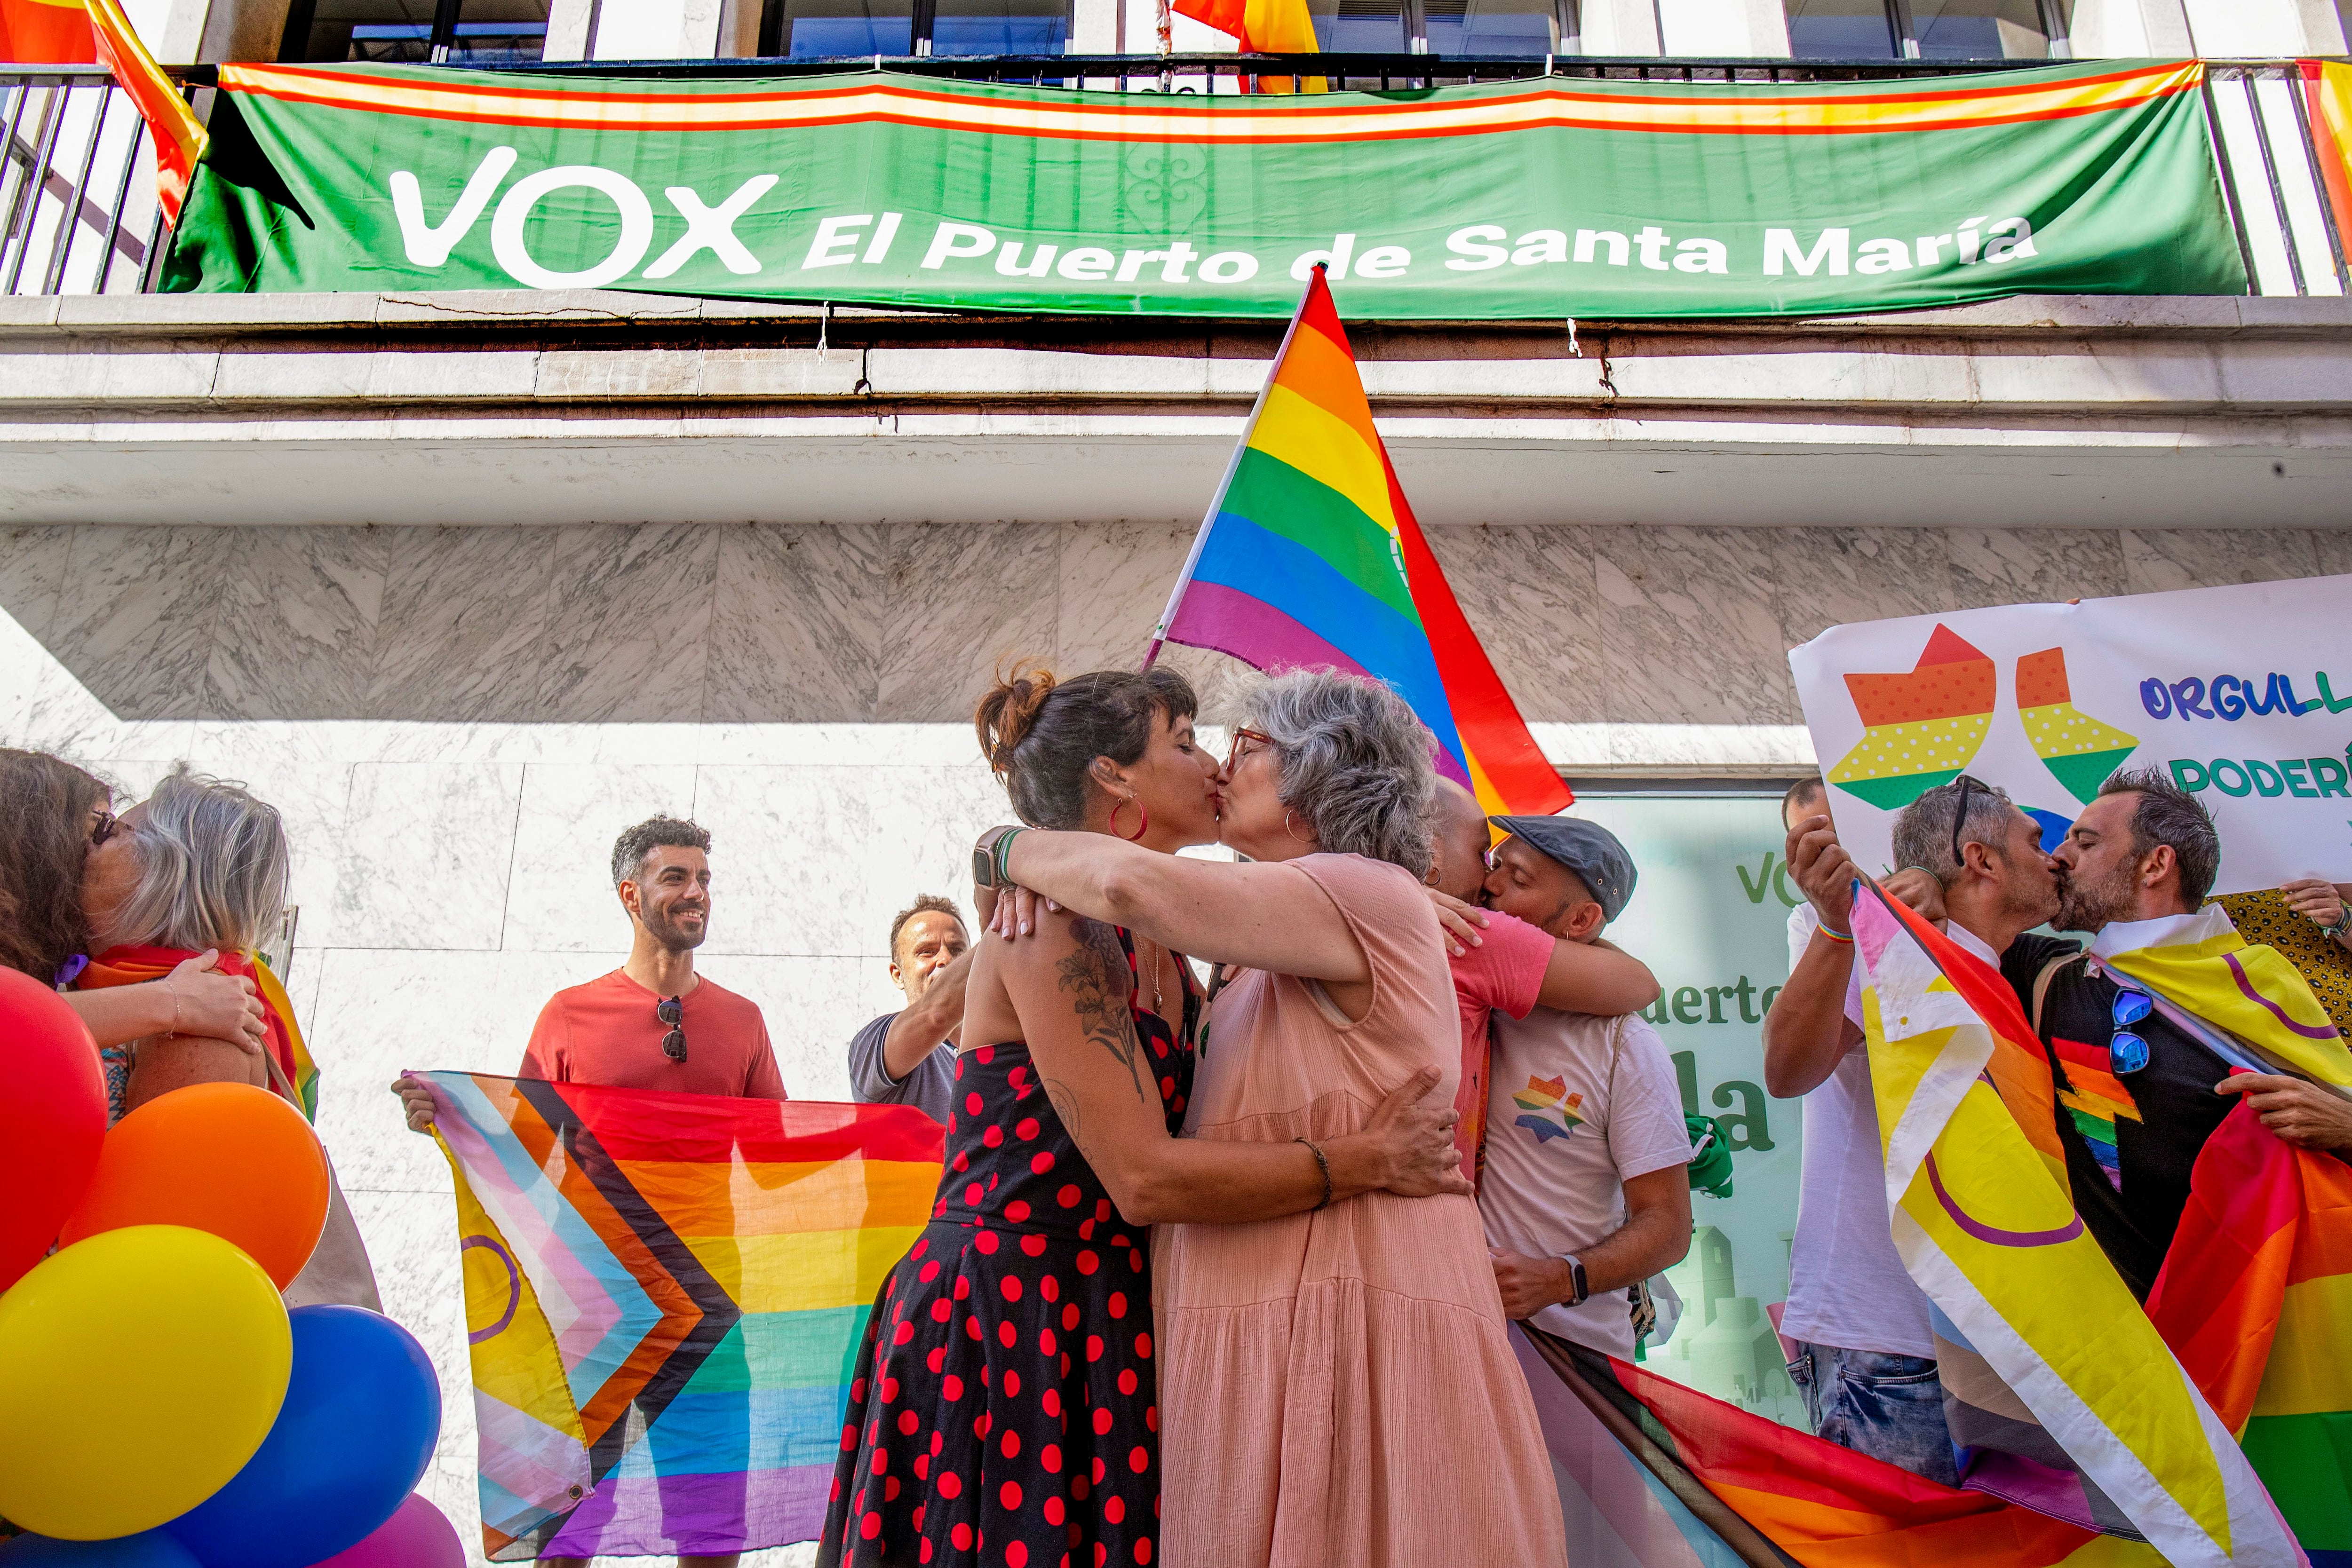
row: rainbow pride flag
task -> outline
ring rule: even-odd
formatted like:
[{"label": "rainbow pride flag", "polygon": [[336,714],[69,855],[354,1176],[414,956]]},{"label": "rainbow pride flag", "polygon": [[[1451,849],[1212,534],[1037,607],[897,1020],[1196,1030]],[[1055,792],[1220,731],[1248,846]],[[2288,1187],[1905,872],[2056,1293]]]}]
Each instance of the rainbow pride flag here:
[{"label": "rainbow pride flag", "polygon": [[1538,748],[1457,602],[1409,507],[1371,417],[1360,373],[1321,268],[1316,269],[1144,660],[1147,668],[1165,641],[1220,651],[1263,670],[1325,668],[1381,678],[1400,692],[1437,739],[1439,769],[1474,790],[1490,814],[1552,814],[1573,800]]},{"label": "rainbow pride flag", "polygon": [[484,1553],[493,1560],[734,1552],[813,1539],[821,1531],[856,1349],[880,1284],[927,1222],[939,1177],[943,1130],[912,1107],[757,1101],[642,1092],[443,1071],[426,1074],[455,1183],[478,1426]]}]

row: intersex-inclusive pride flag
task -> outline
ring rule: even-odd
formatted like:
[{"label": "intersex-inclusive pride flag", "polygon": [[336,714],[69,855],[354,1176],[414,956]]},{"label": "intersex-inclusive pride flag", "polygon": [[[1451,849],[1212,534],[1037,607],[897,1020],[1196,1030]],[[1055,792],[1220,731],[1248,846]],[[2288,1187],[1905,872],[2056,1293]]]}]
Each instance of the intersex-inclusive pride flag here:
[{"label": "intersex-inclusive pride flag", "polygon": [[1473,789],[1490,814],[1552,814],[1573,799],[1540,752],[1457,602],[1409,507],[1371,417],[1358,368],[1321,268],[1317,267],[1153,637],[1147,668],[1164,641],[1221,651],[1265,671],[1322,667],[1383,679],[1401,694],[1437,739],[1439,769]]},{"label": "intersex-inclusive pride flag", "polygon": [[454,1176],[476,1397],[485,1553],[494,1560],[737,1552],[812,1539],[821,1531],[856,1353],[875,1293],[927,1220],[938,1180],[943,1132],[916,1110],[659,1093],[444,1071],[426,1074]]},{"label": "intersex-inclusive pride flag", "polygon": [[2233,1435],[2105,1257],[2074,1209],[2057,1137],[2047,1058],[2000,975],[1865,883],[1853,905],[1853,932],[1864,970],[1864,1012],[1895,1245],[1932,1304],[1949,1418],[1968,1486],[2109,1534],[2142,1538],[2176,1566],[2290,1568],[2304,1558]]}]

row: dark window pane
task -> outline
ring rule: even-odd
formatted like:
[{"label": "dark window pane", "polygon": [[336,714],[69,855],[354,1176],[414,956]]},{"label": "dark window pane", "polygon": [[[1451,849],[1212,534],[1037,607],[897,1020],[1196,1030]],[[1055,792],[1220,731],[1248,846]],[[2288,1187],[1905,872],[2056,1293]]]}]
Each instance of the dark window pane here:
[{"label": "dark window pane", "polygon": [[1885,59],[1898,57],[1885,0],[1785,0],[1792,57],[1822,59]]},{"label": "dark window pane", "polygon": [[937,0],[931,47],[932,55],[1045,55],[1065,53],[1069,34],[1070,0]]},{"label": "dark window pane", "polygon": [[463,0],[447,63],[473,65],[537,61],[542,57],[548,22],[549,0]]},{"label": "dark window pane", "polygon": [[801,58],[863,55],[907,56],[912,54],[911,0],[771,0],[767,20],[778,29],[772,44],[764,52]]},{"label": "dark window pane", "polygon": [[1442,55],[1538,55],[1559,52],[1561,45],[1559,14],[1555,0],[1424,0],[1424,19],[1429,49]]},{"label": "dark window pane", "polygon": [[1309,8],[1320,49],[1328,52],[1403,52],[1406,45],[1402,0],[1309,0]]},{"label": "dark window pane", "polygon": [[296,61],[425,63],[431,59],[430,36],[435,9],[431,0],[317,0],[315,6],[296,5],[289,16],[289,35],[280,57]]},{"label": "dark window pane", "polygon": [[1913,0],[1912,8],[1916,34],[1923,57],[1953,59],[2047,58],[2051,49],[2039,0]]}]

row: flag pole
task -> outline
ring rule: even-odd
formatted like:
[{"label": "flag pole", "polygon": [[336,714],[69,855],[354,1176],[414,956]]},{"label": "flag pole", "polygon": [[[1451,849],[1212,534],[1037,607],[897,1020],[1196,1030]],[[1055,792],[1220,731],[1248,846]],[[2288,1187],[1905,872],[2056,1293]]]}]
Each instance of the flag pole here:
[{"label": "flag pole", "polygon": [[[1315,280],[1312,277],[1273,360],[1247,420],[1208,507],[1184,563],[1139,669],[1148,672],[1154,664],[1195,572],[1221,503],[1232,483],[1242,454],[1245,451],[1312,294]],[[1318,262],[1312,271],[1318,276],[1325,273],[1325,264]]]}]

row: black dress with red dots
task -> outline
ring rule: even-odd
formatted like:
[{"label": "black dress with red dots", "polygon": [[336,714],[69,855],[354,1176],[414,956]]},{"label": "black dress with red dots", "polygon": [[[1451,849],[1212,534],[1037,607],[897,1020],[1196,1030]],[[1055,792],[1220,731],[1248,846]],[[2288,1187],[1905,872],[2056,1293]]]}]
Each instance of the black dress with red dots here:
[{"label": "black dress with red dots", "polygon": [[[971,1048],[958,1057],[942,1183],[931,1222],[886,1284],[870,1317],[851,1390],[818,1563],[1082,1568],[1151,1563],[1157,1551],[1160,1479],[1149,1230],[1126,1224],[1052,1108],[1024,1042]],[[1142,1005],[1131,937],[1117,931],[1130,970],[1130,1008],[1173,1134],[1180,1130],[1194,1070],[1200,998],[1183,961],[1181,1018],[1176,1028]]]}]

